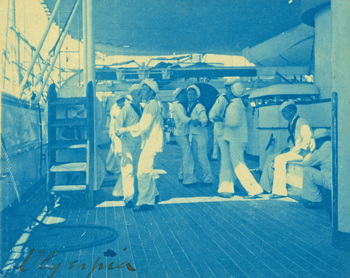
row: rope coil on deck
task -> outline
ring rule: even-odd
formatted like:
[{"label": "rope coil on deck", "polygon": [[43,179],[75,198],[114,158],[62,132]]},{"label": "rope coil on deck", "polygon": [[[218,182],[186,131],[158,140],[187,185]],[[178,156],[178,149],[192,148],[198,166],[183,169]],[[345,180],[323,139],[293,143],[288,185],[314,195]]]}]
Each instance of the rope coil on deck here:
[{"label": "rope coil on deck", "polygon": [[119,236],[116,230],[108,226],[90,225],[71,225],[47,224],[28,213],[24,205],[21,200],[20,194],[14,176],[11,164],[3,137],[1,135],[1,143],[9,170],[9,175],[19,204],[24,213],[32,219],[37,225],[33,225],[30,230],[31,235],[26,243],[27,247],[52,251],[56,253],[65,252],[83,249],[105,244],[115,240]]}]

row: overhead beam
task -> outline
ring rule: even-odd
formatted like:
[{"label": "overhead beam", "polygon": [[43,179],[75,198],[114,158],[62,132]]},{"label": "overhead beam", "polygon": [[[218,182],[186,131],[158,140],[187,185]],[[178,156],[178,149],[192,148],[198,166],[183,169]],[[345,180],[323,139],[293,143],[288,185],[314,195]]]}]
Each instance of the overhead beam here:
[{"label": "overhead beam", "polygon": [[241,77],[270,76],[281,75],[285,76],[296,75],[309,75],[310,71],[309,67],[209,67],[205,68],[201,67],[197,68],[193,67],[191,68],[165,68],[161,69],[149,68],[144,69],[134,68],[110,69],[112,68],[104,69],[98,69],[96,74],[97,80],[133,80],[142,79],[141,76],[145,76],[157,80],[172,80],[184,78],[194,78],[205,77],[209,78],[230,77]]}]

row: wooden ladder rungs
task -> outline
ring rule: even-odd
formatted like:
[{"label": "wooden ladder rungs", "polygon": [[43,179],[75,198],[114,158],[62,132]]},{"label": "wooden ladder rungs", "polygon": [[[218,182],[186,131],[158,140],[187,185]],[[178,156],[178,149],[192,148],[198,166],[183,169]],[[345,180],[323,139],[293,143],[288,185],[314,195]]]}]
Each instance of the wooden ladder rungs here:
[{"label": "wooden ladder rungs", "polygon": [[87,125],[87,119],[85,118],[76,118],[74,119],[57,119],[53,121],[50,125],[53,126],[57,127],[58,126],[83,126]]},{"label": "wooden ladder rungs", "polygon": [[54,165],[50,168],[50,172],[85,172],[87,169],[87,163],[85,162],[75,162],[71,163],[67,163],[59,165]]},{"label": "wooden ladder rungs", "polygon": [[86,185],[54,185],[50,191],[51,193],[58,192],[76,191],[85,191],[87,187]]},{"label": "wooden ladder rungs", "polygon": [[83,105],[87,103],[87,98],[85,97],[72,97],[70,98],[57,98],[51,101],[50,104],[51,105],[68,105],[72,104]]},{"label": "wooden ladder rungs", "polygon": [[54,143],[53,142],[50,146],[51,149],[76,149],[87,148],[86,140],[69,140],[65,141],[61,140],[63,141],[58,141]]}]

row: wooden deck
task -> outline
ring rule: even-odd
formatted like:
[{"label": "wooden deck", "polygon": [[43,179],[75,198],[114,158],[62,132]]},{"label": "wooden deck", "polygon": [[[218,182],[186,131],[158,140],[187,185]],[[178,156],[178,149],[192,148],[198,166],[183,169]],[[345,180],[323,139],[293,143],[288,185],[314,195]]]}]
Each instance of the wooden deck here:
[{"label": "wooden deck", "polygon": [[[175,145],[166,145],[166,151],[159,156],[156,166],[160,177],[157,182],[162,201],[156,207],[153,211],[135,212],[123,206],[123,202],[111,196],[112,186],[102,186],[97,195],[95,207],[88,211],[81,207],[73,206],[70,201],[63,201],[45,220],[52,223],[63,220],[63,224],[72,225],[90,224],[103,225],[115,228],[118,233],[117,239],[104,245],[63,253],[58,253],[51,259],[43,263],[49,252],[45,252],[43,256],[36,262],[39,250],[35,250],[29,260],[23,263],[32,247],[28,245],[31,234],[35,233],[37,227],[24,231],[33,221],[18,210],[10,209],[4,211],[2,217],[2,266],[6,272],[5,277],[203,277],[350,277],[350,254],[337,250],[331,246],[332,229],[330,218],[326,211],[306,209],[301,203],[289,198],[278,200],[244,200],[240,195],[227,200],[216,196],[217,182],[211,187],[186,188],[177,182],[177,171],[180,160],[179,148]],[[44,208],[44,195],[42,189],[31,196],[26,205],[34,216],[40,215]],[[218,173],[219,161],[212,162],[213,173]],[[79,266],[86,263],[86,270]],[[21,264],[27,271],[20,270]],[[83,235],[75,240],[83,240]],[[58,240],[60,235],[51,240]],[[54,269],[47,268],[52,264]]]}]

